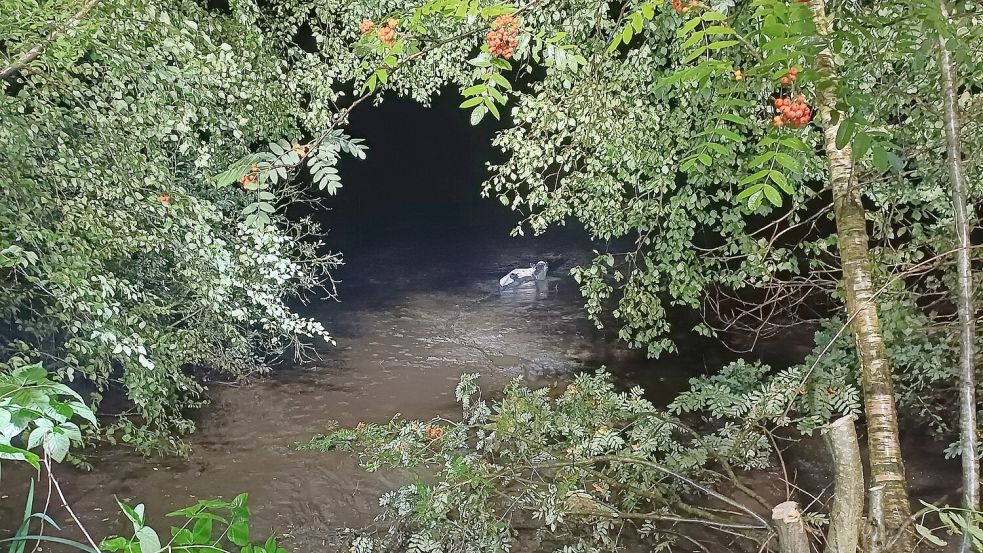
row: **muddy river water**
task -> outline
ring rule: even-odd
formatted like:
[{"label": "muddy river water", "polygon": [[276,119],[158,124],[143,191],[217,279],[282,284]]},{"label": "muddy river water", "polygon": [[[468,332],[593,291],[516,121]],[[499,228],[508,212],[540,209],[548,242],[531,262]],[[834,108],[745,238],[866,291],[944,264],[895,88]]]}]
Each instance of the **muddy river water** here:
[{"label": "muddy river water", "polygon": [[[147,504],[149,519],[165,527],[164,513],[203,498],[249,493],[255,532],[283,532],[292,551],[317,551],[336,528],[368,522],[377,510],[379,494],[405,483],[395,474],[365,474],[348,454],[298,451],[296,445],[323,431],[331,421],[353,426],[360,421],[384,422],[397,412],[411,418],[455,413],[453,388],[462,372],[479,372],[483,386],[493,389],[518,376],[546,385],[605,364],[622,381],[646,385],[655,401],[670,399],[695,374],[720,366],[727,354],[702,346],[684,347],[684,355],[653,361],[616,343],[613,330],[596,330],[586,319],[577,287],[566,271],[590,256],[589,247],[540,239],[461,241],[450,238],[424,247],[409,237],[353,252],[340,270],[342,301],[314,302],[307,312],[323,319],[337,337],[338,347],[321,349],[320,358],[298,367],[281,368],[266,378],[239,385],[210,385],[212,403],[198,417],[199,431],[190,438],[194,450],[188,459],[160,458],[144,459],[125,449],[105,448],[89,455],[94,469],[86,473],[67,468],[60,472],[65,491],[94,534],[125,530],[113,497]],[[498,293],[496,280],[512,268],[543,259],[553,265],[547,286]],[[4,485],[0,514],[7,528],[22,507],[17,489]]]},{"label": "muddy river water", "polygon": [[[644,372],[647,380],[659,383],[666,398],[683,386],[693,370],[649,361],[617,344],[611,331],[597,331],[586,319],[577,287],[568,274],[569,266],[588,258],[587,248],[559,250],[547,239],[427,242],[425,248],[416,236],[353,252],[339,272],[341,301],[313,302],[306,311],[324,320],[337,338],[337,347],[321,348],[320,358],[299,366],[276,369],[271,376],[235,386],[211,384],[212,403],[200,415],[189,459],[143,458],[123,448],[107,448],[88,454],[94,469],[86,473],[67,468],[60,473],[66,492],[86,525],[96,534],[123,529],[113,497],[146,503],[150,520],[161,520],[163,514],[203,498],[249,493],[256,530],[286,532],[295,551],[316,551],[322,537],[338,527],[367,522],[377,508],[379,494],[402,483],[392,475],[366,474],[345,454],[298,451],[296,445],[323,431],[331,420],[349,426],[361,421],[386,421],[396,413],[413,418],[455,413],[453,389],[462,372],[480,372],[482,385],[494,390],[518,375],[544,384],[570,377],[573,372],[607,365],[625,379]],[[511,268],[546,258],[553,266],[548,284],[498,293],[498,279]],[[5,527],[19,515],[22,498],[9,484],[0,503]]]}]

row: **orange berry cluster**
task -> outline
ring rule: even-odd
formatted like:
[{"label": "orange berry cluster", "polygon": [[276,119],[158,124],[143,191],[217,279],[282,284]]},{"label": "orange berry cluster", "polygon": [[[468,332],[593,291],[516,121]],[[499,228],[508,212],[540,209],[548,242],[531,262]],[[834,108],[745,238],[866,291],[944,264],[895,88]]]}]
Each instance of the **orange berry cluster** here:
[{"label": "orange berry cluster", "polygon": [[439,439],[444,436],[445,432],[444,428],[440,426],[427,426],[427,435],[430,439],[434,440]]},{"label": "orange berry cluster", "polygon": [[517,18],[511,15],[503,15],[496,18],[492,25],[492,29],[487,33],[486,40],[491,54],[506,59],[511,58],[517,45],[517,37],[519,24]]},{"label": "orange berry cluster", "polygon": [[396,27],[398,24],[398,20],[390,18],[383,26],[378,29],[377,35],[380,40],[388,46],[392,46],[394,42],[396,33]]},{"label": "orange berry cluster", "polygon": [[369,19],[363,19],[359,26],[359,29],[362,34],[365,34],[371,32],[375,25],[373,20]]},{"label": "orange berry cluster", "polygon": [[684,4],[683,0],[670,0],[670,4],[673,9],[679,14],[684,14],[689,13],[690,9],[698,7],[700,4],[698,0],[690,0]]},{"label": "orange berry cluster", "polygon": [[799,94],[794,101],[788,97],[774,99],[774,108],[779,111],[780,115],[776,115],[773,119],[774,126],[781,127],[787,123],[790,126],[796,128],[801,127],[809,123],[812,117],[812,112],[804,96]]},{"label": "orange berry cluster", "polygon": [[256,182],[259,171],[259,165],[253,164],[250,168],[250,172],[242,177],[239,181],[244,188],[253,183]]},{"label": "orange berry cluster", "polygon": [[299,157],[303,158],[306,157],[310,150],[308,145],[297,144],[291,149],[297,153]]},{"label": "orange berry cluster", "polygon": [[785,75],[781,77],[780,81],[782,85],[788,85],[796,81],[798,70],[798,68],[793,66],[788,71]]}]

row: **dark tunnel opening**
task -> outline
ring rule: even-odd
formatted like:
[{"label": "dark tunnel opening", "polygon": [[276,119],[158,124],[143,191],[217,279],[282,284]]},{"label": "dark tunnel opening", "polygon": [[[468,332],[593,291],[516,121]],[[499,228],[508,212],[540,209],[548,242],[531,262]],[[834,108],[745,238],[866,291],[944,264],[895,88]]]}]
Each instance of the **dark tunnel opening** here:
[{"label": "dark tunnel opening", "polygon": [[293,215],[311,214],[330,230],[330,245],[346,251],[354,251],[396,238],[438,241],[449,234],[464,240],[494,234],[507,236],[518,217],[498,202],[480,197],[481,185],[489,175],[486,164],[503,156],[490,145],[496,127],[488,120],[476,127],[469,124],[467,112],[458,108],[459,99],[454,94],[445,92],[434,99],[433,106],[424,106],[412,100],[398,98],[388,99],[378,106],[365,106],[355,110],[345,130],[351,137],[364,139],[368,149],[365,161],[344,155],[338,164],[343,186],[336,195],[319,192],[320,204],[293,210]]},{"label": "dark tunnel opening", "polygon": [[477,282],[493,284],[511,267],[526,266],[542,259],[550,263],[552,273],[566,275],[572,265],[585,262],[595,246],[575,224],[549,230],[544,236],[509,236],[521,217],[494,198],[481,198],[482,183],[491,175],[486,164],[503,160],[504,154],[490,145],[496,131],[505,125],[489,117],[478,126],[471,126],[468,111],[459,108],[460,98],[455,91],[444,91],[428,107],[410,99],[388,98],[378,106],[364,105],[353,111],[345,133],[365,140],[368,150],[364,161],[344,154],[338,166],[343,185],[336,195],[315,191],[318,202],[291,207],[288,215],[294,218],[309,216],[321,223],[327,248],[343,253],[345,264],[335,272],[342,302],[415,289],[447,288]]}]

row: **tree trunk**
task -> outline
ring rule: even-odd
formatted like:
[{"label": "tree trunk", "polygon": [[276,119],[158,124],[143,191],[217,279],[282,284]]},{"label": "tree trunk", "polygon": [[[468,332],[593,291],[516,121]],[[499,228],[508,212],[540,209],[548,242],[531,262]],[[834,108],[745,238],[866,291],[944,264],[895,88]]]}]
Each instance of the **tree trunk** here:
[{"label": "tree trunk", "polygon": [[857,418],[853,415],[842,417],[831,424],[823,432],[827,447],[833,461],[834,479],[834,493],[830,524],[825,553],[856,553],[858,546],[864,506],[864,477],[859,445],[854,422]]},{"label": "tree trunk", "polygon": [[[939,34],[940,65],[944,103],[944,124],[947,148],[947,165],[950,177],[955,229],[958,243],[957,262],[958,283],[957,300],[960,336],[959,383],[961,450],[963,483],[962,506],[967,509],[979,510],[980,470],[978,455],[974,364],[975,315],[970,248],[970,225],[967,212],[968,186],[963,168],[960,138],[960,122],[957,99],[958,87],[955,66],[945,35]],[[969,552],[971,545],[971,536],[967,531],[963,536],[960,552]],[[950,8],[945,0],[939,0],[943,19],[947,21],[950,17]]]},{"label": "tree trunk", "polygon": [[808,536],[801,516],[801,512],[796,502],[788,501],[774,507],[772,517],[778,535],[779,553],[811,553]]},{"label": "tree trunk", "polygon": [[[871,273],[865,210],[861,202],[861,193],[854,180],[852,150],[849,144],[840,149],[835,146],[839,123],[832,123],[837,101],[835,64],[832,51],[828,48],[817,54],[817,68],[828,81],[820,87],[817,100],[820,122],[823,129],[825,150],[829,167],[829,184],[832,191],[844,285],[847,296],[847,314],[858,352],[868,434],[870,473],[874,485],[883,487],[882,502],[884,511],[877,534],[884,540],[892,541],[891,551],[908,552],[910,540],[905,538],[893,540],[893,536],[906,530],[911,511],[907,494],[904,467],[900,447],[896,407],[894,400],[892,375],[880,326]],[[808,0],[819,35],[830,35],[831,24],[825,11],[825,0]],[[871,544],[873,552],[884,550],[876,544]]]}]

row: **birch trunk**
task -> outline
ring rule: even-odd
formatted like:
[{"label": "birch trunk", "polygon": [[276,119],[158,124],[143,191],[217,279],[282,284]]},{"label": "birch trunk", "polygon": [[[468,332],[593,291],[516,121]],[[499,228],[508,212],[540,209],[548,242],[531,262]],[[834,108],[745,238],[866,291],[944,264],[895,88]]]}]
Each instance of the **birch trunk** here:
[{"label": "birch trunk", "polygon": [[858,548],[864,503],[864,475],[859,445],[855,425],[856,416],[844,416],[830,424],[823,432],[827,447],[833,461],[834,477],[834,493],[825,553],[856,553]]},{"label": "birch trunk", "polygon": [[[839,124],[832,122],[836,104],[836,70],[832,51],[827,48],[817,56],[817,67],[829,81],[820,88],[817,100],[820,123],[823,129],[825,151],[829,167],[829,184],[832,192],[844,286],[847,294],[846,308],[858,353],[867,425],[870,472],[873,485],[881,487],[883,512],[875,532],[880,538],[879,543],[870,544],[873,551],[909,552],[909,538],[893,539],[901,532],[907,533],[907,523],[911,513],[900,446],[896,406],[894,399],[892,374],[884,343],[872,281],[865,210],[862,204],[860,191],[854,179],[852,152],[849,144],[842,149],[835,147]],[[808,0],[819,35],[826,37],[831,33],[831,23],[826,13],[824,0]],[[892,544],[886,549],[884,543]]]},{"label": "birch trunk", "polygon": [[[957,95],[958,88],[956,71],[951,52],[944,36],[940,34],[939,39],[940,66],[944,104],[944,124],[946,140],[947,167],[950,177],[955,230],[959,249],[957,253],[957,272],[958,278],[957,303],[960,335],[959,384],[961,448],[963,487],[962,506],[967,509],[979,510],[980,470],[978,454],[974,362],[975,314],[970,249],[970,225],[967,212],[968,185],[963,167],[960,137],[960,124]],[[971,550],[971,536],[967,531],[963,536],[960,552],[965,553]],[[950,8],[945,0],[940,0],[940,7],[944,21],[950,19]]]}]

